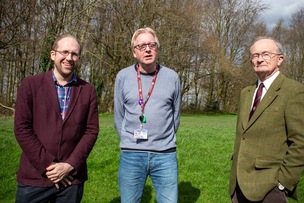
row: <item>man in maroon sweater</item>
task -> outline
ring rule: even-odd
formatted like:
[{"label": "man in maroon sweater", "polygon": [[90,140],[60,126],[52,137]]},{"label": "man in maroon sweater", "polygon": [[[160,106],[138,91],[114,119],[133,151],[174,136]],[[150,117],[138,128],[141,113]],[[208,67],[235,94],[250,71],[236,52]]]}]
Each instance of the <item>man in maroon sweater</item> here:
[{"label": "man in maroon sweater", "polygon": [[76,76],[74,72],[79,64],[79,59],[81,52],[81,46],[78,40],[72,35],[61,35],[55,41],[52,49],[50,55],[54,63],[54,67],[51,71],[33,76],[27,77],[23,80],[19,88],[16,102],[14,128],[16,138],[22,150],[20,161],[20,166],[17,175],[18,186],[16,197],[16,202],[21,203],[32,202],[80,202],[83,194],[83,185],[87,178],[87,169],[86,160],[94,145],[99,131],[98,110],[96,92],[93,86]]}]

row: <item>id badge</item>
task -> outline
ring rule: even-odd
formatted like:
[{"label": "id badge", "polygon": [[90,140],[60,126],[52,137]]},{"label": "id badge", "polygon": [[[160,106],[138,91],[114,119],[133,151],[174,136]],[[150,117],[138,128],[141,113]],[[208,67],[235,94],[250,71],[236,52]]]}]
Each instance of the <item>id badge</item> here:
[{"label": "id badge", "polygon": [[148,137],[148,130],[142,129],[136,129],[134,132],[134,138],[137,139],[146,139],[147,141]]}]

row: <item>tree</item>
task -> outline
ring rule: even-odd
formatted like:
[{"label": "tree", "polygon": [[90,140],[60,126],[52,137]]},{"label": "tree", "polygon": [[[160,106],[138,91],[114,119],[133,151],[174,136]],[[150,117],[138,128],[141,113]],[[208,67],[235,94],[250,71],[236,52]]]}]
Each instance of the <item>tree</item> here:
[{"label": "tree", "polygon": [[304,81],[304,69],[303,71],[304,63],[304,35],[303,31],[304,27],[304,9],[301,9],[301,10],[294,14],[290,23],[290,28],[286,31],[287,35],[287,37],[284,44],[285,50],[285,56],[284,67],[285,67],[284,71],[288,77],[292,78],[298,81],[303,83]]},{"label": "tree", "polygon": [[267,7],[259,0],[112,0],[9,0],[2,0],[0,10],[0,70],[1,82],[0,103],[1,109],[0,114],[12,114],[11,110],[14,106],[17,88],[24,77],[44,72],[53,68],[50,58],[50,53],[55,37],[60,34],[70,33],[78,37],[83,44],[82,63],[77,71],[78,75],[94,85],[97,90],[101,112],[113,112],[113,91],[116,74],[123,68],[135,63],[131,50],[130,43],[133,32],[139,28],[148,26],[156,30],[161,44],[158,62],[177,71],[181,79],[182,95],[182,111],[237,111],[238,94],[242,88],[255,81],[255,76],[248,57],[249,45],[258,36],[272,35],[282,41],[286,48],[285,62],[283,71],[290,77],[303,82],[304,47],[303,42],[303,9],[293,15],[289,27],[284,27],[281,19],[269,34],[264,22],[259,21],[258,17]]},{"label": "tree", "polygon": [[210,57],[207,63],[208,75],[206,82],[208,87],[208,94],[204,109],[213,111],[216,110],[235,111],[237,107],[235,104],[237,103],[236,98],[241,87],[240,82],[244,76],[241,74],[240,67],[246,65],[243,59],[248,42],[248,37],[250,34],[250,28],[258,18],[259,15],[266,7],[259,1],[224,0],[207,0],[206,2],[203,20],[203,26],[206,31],[205,39],[207,47],[210,49],[209,52]]}]

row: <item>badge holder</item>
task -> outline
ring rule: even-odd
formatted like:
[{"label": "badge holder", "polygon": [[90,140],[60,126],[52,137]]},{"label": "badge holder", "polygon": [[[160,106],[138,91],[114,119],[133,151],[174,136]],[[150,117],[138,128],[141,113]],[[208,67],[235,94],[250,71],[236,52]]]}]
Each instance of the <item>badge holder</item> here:
[{"label": "badge holder", "polygon": [[143,128],[143,123],[146,123],[146,118],[143,114],[139,117],[140,123],[141,121],[140,128],[135,130],[134,133],[134,138],[137,139],[142,139],[147,140],[148,138],[148,132],[147,130]]}]

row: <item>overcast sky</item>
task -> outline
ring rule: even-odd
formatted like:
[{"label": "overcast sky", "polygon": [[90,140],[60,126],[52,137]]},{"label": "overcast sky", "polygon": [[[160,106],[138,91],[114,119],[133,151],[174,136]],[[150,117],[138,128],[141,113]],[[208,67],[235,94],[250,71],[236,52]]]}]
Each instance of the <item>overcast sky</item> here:
[{"label": "overcast sky", "polygon": [[304,9],[304,0],[262,0],[263,3],[267,5],[270,8],[266,10],[263,13],[261,17],[262,19],[266,24],[268,28],[268,29],[272,29],[281,17],[288,26],[289,21],[291,18],[291,16],[302,8]]}]

